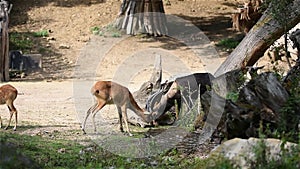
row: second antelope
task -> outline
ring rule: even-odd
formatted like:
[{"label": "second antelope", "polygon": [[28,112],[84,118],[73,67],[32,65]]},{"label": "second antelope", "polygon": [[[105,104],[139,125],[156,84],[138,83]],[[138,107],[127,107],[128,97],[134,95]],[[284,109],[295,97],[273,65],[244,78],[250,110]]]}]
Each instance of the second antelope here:
[{"label": "second antelope", "polygon": [[[15,114],[15,125],[13,129],[16,130],[17,126],[17,111],[13,104],[13,103],[16,98],[18,93],[16,88],[15,88],[11,85],[7,84],[0,87],[0,104],[6,104],[10,112],[10,117],[7,126],[3,129],[7,129],[9,126],[10,125],[13,114]],[[2,126],[2,120],[0,115],[0,129]]]},{"label": "second antelope", "polygon": [[129,135],[132,136],[132,135],[128,126],[127,108],[128,109],[130,109],[135,112],[138,116],[142,118],[142,120],[148,123],[151,119],[150,120],[149,115],[144,114],[145,110],[139,107],[139,106],[134,99],[129,89],[121,85],[111,81],[99,81],[94,84],[94,85],[91,90],[91,92],[96,98],[97,103],[89,108],[87,112],[84,120],[82,125],[82,129],[85,134],[85,127],[87,119],[91,113],[92,115],[92,122],[94,129],[95,133],[96,131],[95,120],[95,116],[97,112],[101,110],[105,105],[110,104],[115,104],[117,108],[119,117],[120,129],[122,133],[123,131],[122,118],[123,118]]}]

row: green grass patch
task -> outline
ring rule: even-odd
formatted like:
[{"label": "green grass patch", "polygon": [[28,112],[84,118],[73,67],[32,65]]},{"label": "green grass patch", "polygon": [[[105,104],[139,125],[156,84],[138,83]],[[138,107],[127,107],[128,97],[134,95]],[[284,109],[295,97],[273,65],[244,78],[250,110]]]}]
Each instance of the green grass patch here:
[{"label": "green grass patch", "polygon": [[[100,168],[98,169],[106,168],[129,169],[133,168],[138,169],[149,169],[156,168],[160,169],[171,168],[200,168],[197,166],[206,167],[202,165],[207,163],[196,157],[190,157],[184,156],[175,148],[169,151],[163,152],[159,155],[153,157],[137,158],[124,157],[113,154],[92,143],[89,145],[84,146],[69,140],[57,140],[45,137],[37,136],[20,135],[12,132],[4,132],[0,131],[0,169],[9,168],[48,168],[73,169]],[[30,164],[27,163],[20,159],[21,156],[26,162],[30,161]],[[14,146],[6,146],[6,143],[8,143]],[[5,149],[1,148],[1,146],[7,147]]]},{"label": "green grass patch", "polygon": [[[162,153],[154,157],[138,158],[134,158],[119,156],[111,153],[95,144],[91,143],[85,146],[69,140],[59,140],[51,138],[38,136],[19,135],[14,132],[4,131],[0,131],[0,169],[13,168],[30,168],[73,169],[108,168],[127,169],[135,168],[136,169],[148,169],[156,168],[160,169],[173,168],[210,169],[210,168],[219,169],[230,169],[235,168],[231,161],[221,156],[215,155],[205,159],[201,159],[196,156],[184,156],[175,148]],[[269,166],[275,167],[295,168],[299,162],[299,149],[293,153],[284,153],[281,162],[272,161]],[[250,161],[257,166],[262,166],[259,164],[266,164],[257,160],[255,161]],[[259,159],[264,151],[255,151],[256,155]],[[260,146],[259,150],[265,148]]]},{"label": "green grass patch", "polygon": [[101,27],[101,28],[97,26],[95,26],[90,29],[93,34],[96,35],[102,36],[105,37],[109,37],[120,38],[122,35],[121,31],[114,26],[113,24],[110,24],[104,27]]},{"label": "green grass patch", "polygon": [[197,159],[196,165],[192,166],[191,169],[234,169],[236,168],[232,162],[226,158],[222,156],[216,155],[213,156],[209,158],[203,159]]},{"label": "green grass patch", "polygon": [[232,38],[228,38],[224,39],[220,40],[221,41],[217,43],[216,46],[222,47],[228,49],[233,49],[237,47],[237,46],[240,42]]},{"label": "green grass patch", "polygon": [[[89,158],[94,154],[88,153],[80,153],[84,147],[78,144],[73,143],[68,141],[60,140],[51,140],[42,138],[38,136],[33,136],[10,134],[2,133],[0,134],[1,140],[0,138],[0,143],[9,143],[13,144],[17,152],[21,153],[25,156],[34,161],[32,162],[42,168],[57,168],[61,167],[66,168],[76,168],[82,166],[89,165],[93,163],[93,159]],[[14,159],[13,157],[11,163],[13,164],[15,163]],[[13,166],[16,168],[23,167],[19,166]]]},{"label": "green grass patch", "polygon": [[66,140],[54,140],[50,138],[46,138],[39,136],[34,136],[20,135],[13,133],[4,132],[0,131],[0,145],[5,147],[5,143],[9,143],[13,148],[6,146],[8,150],[13,152],[8,152],[1,149],[0,152],[3,156],[0,155],[0,168],[6,168],[7,164],[11,165],[7,168],[28,168],[18,157],[22,156],[28,159],[24,161],[31,161],[29,167],[38,166],[35,168],[73,168],[71,169],[80,168],[138,168],[161,168],[161,169],[179,166],[183,167],[187,167],[191,165],[195,162],[195,159],[182,158],[177,154],[163,155],[155,157],[136,159],[115,155],[107,151],[92,143],[88,146],[84,146],[74,142]]},{"label": "green grass patch", "polygon": [[45,37],[49,36],[49,31],[47,30],[40,30],[42,31],[35,32],[32,34],[36,37]]},{"label": "green grass patch", "polygon": [[238,100],[239,94],[238,92],[228,92],[226,96],[227,101],[228,100],[232,100],[230,101],[236,102]]},{"label": "green grass patch", "polygon": [[96,35],[99,34],[100,30],[101,29],[97,26],[91,28],[91,32]]},{"label": "green grass patch", "polygon": [[[32,160],[35,165],[39,166],[39,168],[101,168],[101,166],[108,165],[106,166],[114,165],[115,162],[112,160],[116,158],[112,154],[106,153],[95,145],[91,145],[87,147],[81,145],[71,141],[61,140],[52,140],[48,138],[43,138],[39,136],[32,136],[12,134],[0,133],[0,143],[12,143],[18,152]],[[12,157],[11,164],[17,163]],[[13,168],[24,168],[21,166],[13,166]],[[0,166],[2,166],[1,163],[0,161]]]}]

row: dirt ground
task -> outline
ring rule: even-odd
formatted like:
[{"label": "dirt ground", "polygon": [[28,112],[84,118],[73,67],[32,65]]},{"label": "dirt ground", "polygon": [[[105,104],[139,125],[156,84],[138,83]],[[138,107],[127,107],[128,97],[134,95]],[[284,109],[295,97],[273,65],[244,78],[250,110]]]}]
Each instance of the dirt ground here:
[{"label": "dirt ground", "polygon": [[[117,43],[109,41],[115,38],[94,37],[91,32],[91,28],[96,26],[100,27],[105,26],[113,22],[117,16],[121,1],[109,0],[105,1],[99,0],[32,0],[20,1],[10,0],[14,4],[10,19],[10,31],[19,32],[36,32],[42,30],[49,30],[49,37],[40,39],[34,46],[47,48],[51,51],[43,54],[43,71],[30,74],[24,79],[9,83],[16,87],[20,93],[15,103],[19,113],[19,126],[17,133],[33,135],[41,135],[49,137],[80,140],[89,139],[80,132],[80,122],[82,118],[77,112],[84,112],[93,103],[89,91],[93,81],[92,75],[88,74],[85,76],[84,71],[94,68],[91,72],[96,72],[97,79],[114,79],[119,65],[126,62],[127,56],[135,57],[133,53],[139,50],[143,50],[150,61],[146,67],[133,75],[127,85],[131,91],[135,91],[143,81],[148,80],[150,71],[149,67],[153,66],[153,56],[157,55],[157,50],[175,55],[192,71],[203,71],[203,61],[187,48],[165,37],[143,40],[139,37],[129,37]],[[164,5],[166,14],[177,16],[189,21],[203,31],[210,40],[210,46],[225,38],[234,37],[238,34],[231,29],[230,15],[243,0],[170,0],[171,5]],[[90,65],[94,63],[91,56],[103,49],[92,45],[109,45],[113,43],[116,44],[106,54],[99,67]],[[183,69],[179,68],[165,71],[165,79],[175,74],[180,73]],[[221,60],[225,58],[229,53],[219,48],[216,48]],[[6,107],[1,106],[2,118],[7,119]],[[79,88],[73,85],[78,82],[82,82],[86,87]],[[75,103],[78,98],[84,101],[81,108]],[[135,59],[141,61],[127,67],[134,68],[138,66],[143,59]],[[88,59],[83,65],[79,57]],[[78,77],[78,67],[82,74]],[[33,49],[31,53],[35,53],[39,50]],[[108,108],[107,111],[111,111],[115,108]],[[82,92],[82,98],[77,95]],[[149,47],[155,51],[148,51]],[[175,68],[173,61],[171,67]],[[91,45],[93,49],[89,50]]]},{"label": "dirt ground", "polygon": [[[116,18],[120,7],[121,1],[107,0],[108,1],[96,0],[58,0],[52,1],[48,0],[44,1],[35,0],[21,1],[10,1],[14,4],[12,13],[10,19],[10,31],[23,32],[37,32],[43,30],[49,30],[50,33],[48,38],[42,38],[34,44],[35,46],[31,53],[39,53],[38,49],[42,47],[46,49],[50,49],[51,52],[44,52],[43,65],[44,71],[41,73],[40,78],[50,78],[54,79],[63,78],[63,79],[73,77],[73,67],[81,50],[91,38],[91,28],[96,26],[101,27],[112,23]],[[231,24],[230,15],[242,1],[232,0],[215,0],[211,1],[197,0],[185,0],[181,1],[175,0],[171,0],[171,5],[165,5],[165,14],[178,16],[189,21],[200,29],[208,36],[212,43],[217,42],[221,39],[228,38],[237,35],[231,28]],[[221,56],[225,57],[229,54],[219,49],[218,51]],[[128,43],[121,47],[125,49],[132,45]],[[157,41],[150,43],[155,46]],[[38,76],[34,74],[36,78]]]}]

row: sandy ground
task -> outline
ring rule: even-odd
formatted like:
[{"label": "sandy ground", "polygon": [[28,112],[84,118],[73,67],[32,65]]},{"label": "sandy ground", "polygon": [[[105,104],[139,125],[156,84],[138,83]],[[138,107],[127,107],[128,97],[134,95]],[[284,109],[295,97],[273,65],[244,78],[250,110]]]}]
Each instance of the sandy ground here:
[{"label": "sandy ground", "polygon": [[[10,82],[10,84],[16,87],[19,93],[19,94],[15,102],[15,106],[18,111],[18,124],[17,133],[33,135],[38,135],[42,133],[67,130],[79,130],[79,123],[76,112],[74,104],[73,91],[72,81],[68,81],[58,82],[59,81],[49,82],[41,81],[39,82]],[[1,106],[1,116],[5,119],[7,119],[9,114],[6,106]],[[7,124],[6,120],[4,123]]]}]

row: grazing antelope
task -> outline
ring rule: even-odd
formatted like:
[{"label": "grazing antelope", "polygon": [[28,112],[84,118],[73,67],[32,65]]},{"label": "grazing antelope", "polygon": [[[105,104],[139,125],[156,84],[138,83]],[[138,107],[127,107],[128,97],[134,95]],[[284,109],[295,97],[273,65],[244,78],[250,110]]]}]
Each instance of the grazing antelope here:
[{"label": "grazing antelope", "polygon": [[[16,98],[18,93],[17,89],[12,86],[12,85],[7,84],[0,87],[0,104],[5,104],[7,105],[10,112],[10,117],[7,126],[3,129],[7,129],[9,127],[13,114],[15,114],[15,125],[13,129],[14,130],[16,130],[17,126],[17,111],[13,104],[13,103]],[[0,129],[2,126],[2,120],[0,115]]]},{"label": "grazing antelope", "polygon": [[95,133],[96,131],[95,120],[95,116],[97,112],[101,110],[105,105],[111,104],[115,104],[117,108],[119,117],[120,129],[123,133],[122,118],[123,116],[123,118],[129,135],[132,136],[128,126],[127,108],[132,110],[133,111],[139,116],[141,117],[143,121],[147,122],[151,121],[150,116],[144,114],[145,110],[139,107],[128,88],[125,87],[121,85],[111,81],[99,81],[94,84],[94,85],[91,90],[91,93],[96,97],[97,103],[89,108],[86,114],[85,118],[81,127],[82,127],[82,130],[85,134],[85,127],[87,119],[91,113],[92,115],[92,122],[94,129]]}]

